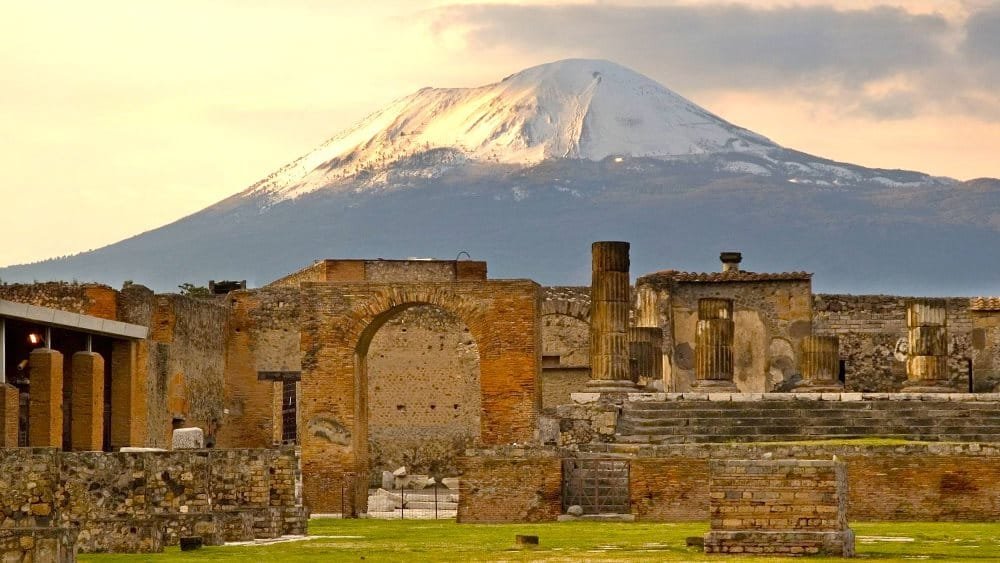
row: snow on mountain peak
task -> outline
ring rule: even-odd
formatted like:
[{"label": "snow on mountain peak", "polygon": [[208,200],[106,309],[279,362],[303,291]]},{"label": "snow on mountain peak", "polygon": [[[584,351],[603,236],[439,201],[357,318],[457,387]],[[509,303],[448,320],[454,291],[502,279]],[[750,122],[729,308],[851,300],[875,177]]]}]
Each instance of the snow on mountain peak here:
[{"label": "snow on mountain peak", "polygon": [[763,152],[777,146],[762,136],[733,125],[681,97],[655,81],[613,62],[602,60],[570,59],[529,68],[489,85],[473,88],[424,88],[375,113],[247,190],[251,194],[266,194],[275,199],[293,198],[365,172],[376,173],[403,159],[433,149],[451,149],[459,159],[529,166],[550,158],[574,158],[599,160],[612,155],[662,157],[741,151]]}]

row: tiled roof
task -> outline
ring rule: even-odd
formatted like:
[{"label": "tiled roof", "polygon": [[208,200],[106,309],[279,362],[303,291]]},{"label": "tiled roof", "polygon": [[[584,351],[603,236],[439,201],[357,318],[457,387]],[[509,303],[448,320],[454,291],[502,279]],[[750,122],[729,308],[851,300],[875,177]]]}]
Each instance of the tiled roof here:
[{"label": "tiled roof", "polygon": [[970,310],[989,311],[1000,311],[1000,297],[976,297],[970,299]]},{"label": "tiled roof", "polygon": [[813,274],[806,272],[760,273],[745,271],[711,272],[707,273],[685,272],[674,270],[665,270],[640,277],[638,281],[648,283],[686,282],[692,283],[745,282],[780,281],[810,281]]}]

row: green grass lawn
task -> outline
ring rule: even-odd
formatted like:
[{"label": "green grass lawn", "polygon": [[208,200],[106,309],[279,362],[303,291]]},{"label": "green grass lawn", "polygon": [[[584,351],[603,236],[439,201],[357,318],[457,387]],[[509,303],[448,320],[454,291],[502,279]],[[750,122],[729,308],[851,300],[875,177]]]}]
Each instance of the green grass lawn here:
[{"label": "green grass lawn", "polygon": [[[631,561],[785,561],[789,559],[705,556],[698,549],[685,547],[685,537],[705,534],[707,523],[646,524],[642,523],[595,523],[591,522],[489,525],[456,524],[452,521],[398,521],[321,519],[310,521],[311,540],[263,546],[233,546],[207,547],[198,551],[182,553],[175,547],[156,555],[80,555],[80,562],[150,561],[161,563],[184,561],[252,561],[261,563],[311,561],[594,561],[608,560]],[[858,558],[885,561],[937,560],[942,561],[1000,561],[1000,523],[966,524],[942,523],[853,523],[852,527],[859,538],[857,548]],[[515,534],[539,535],[540,548],[519,551],[513,547]],[[809,558],[815,562],[828,559]],[[899,541],[909,537],[914,541]]]}]

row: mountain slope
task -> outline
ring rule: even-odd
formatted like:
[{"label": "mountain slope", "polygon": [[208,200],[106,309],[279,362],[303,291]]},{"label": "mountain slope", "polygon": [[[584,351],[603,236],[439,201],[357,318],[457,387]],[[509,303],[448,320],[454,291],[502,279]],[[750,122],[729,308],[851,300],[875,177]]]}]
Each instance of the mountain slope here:
[{"label": "mountain slope", "polygon": [[723,120],[643,76],[607,61],[570,60],[534,67],[487,86],[468,89],[425,89],[395,102],[244,191],[185,219],[98,250],[59,260],[0,269],[0,280],[91,279],[118,284],[126,278],[167,290],[180,283],[229,278],[263,284],[321,257],[453,257],[463,250],[489,262],[493,277],[529,277],[545,284],[587,283],[591,240],[622,239],[633,242],[633,273],[666,268],[715,270],[718,250],[744,250],[748,268],[760,271],[802,269],[816,272],[815,288],[825,291],[961,294],[995,293],[1000,284],[1000,246],[993,244],[1000,226],[1000,182],[988,178],[963,183],[916,172],[872,169],[827,160],[785,148]]}]

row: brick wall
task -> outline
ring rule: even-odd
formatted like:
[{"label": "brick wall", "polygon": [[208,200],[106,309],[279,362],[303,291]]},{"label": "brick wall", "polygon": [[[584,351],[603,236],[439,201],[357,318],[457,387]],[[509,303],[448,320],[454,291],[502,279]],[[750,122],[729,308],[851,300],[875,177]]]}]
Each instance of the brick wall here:
[{"label": "brick wall", "polygon": [[417,306],[403,311],[383,324],[372,338],[367,357],[369,406],[370,468],[373,477],[405,465],[413,473],[448,476],[457,474],[456,458],[478,437],[480,429],[480,361],[478,348],[468,329],[460,319],[442,309],[428,306]]},{"label": "brick wall", "polygon": [[[520,280],[408,284],[304,284],[303,293],[301,412],[300,421],[306,499],[318,511],[338,511],[342,505],[341,490],[346,472],[364,475],[368,469],[368,393],[356,390],[358,383],[367,389],[367,368],[359,359],[367,357],[371,341],[381,324],[409,305],[430,304],[447,310],[462,320],[479,349],[482,412],[480,438],[484,444],[526,443],[533,439],[539,405],[537,390],[540,353],[538,285],[533,282]],[[358,486],[353,495],[352,506],[362,507],[367,499],[366,491]]]},{"label": "brick wall", "polygon": [[680,445],[632,448],[609,446],[603,449],[620,453],[630,450],[639,454],[631,462],[631,509],[638,519],[646,521],[704,521],[708,516],[709,459],[759,459],[767,452],[778,458],[816,459],[837,457],[846,464],[848,480],[848,516],[850,520],[871,521],[991,521],[1000,517],[1000,450],[994,445],[966,444],[911,444],[897,446],[753,445]]},{"label": "brick wall", "polygon": [[229,308],[229,331],[225,352],[224,401],[226,412],[219,434],[218,445],[222,447],[267,447],[281,439],[281,383],[258,380],[258,371],[283,371],[298,372],[300,368],[300,293],[298,287],[268,287],[262,289],[231,292],[227,297]]},{"label": "brick wall", "polygon": [[854,555],[854,539],[846,521],[847,483],[844,463],[833,460],[805,460],[784,459],[780,460],[710,460],[709,507],[711,529],[705,536],[705,552],[710,553],[766,553],[847,556]]},{"label": "brick wall", "polygon": [[458,513],[458,523],[538,522],[554,521],[562,512],[561,489],[562,472],[561,459],[555,449],[533,449],[501,448],[492,450],[476,450],[461,460],[463,472],[461,477]]}]

